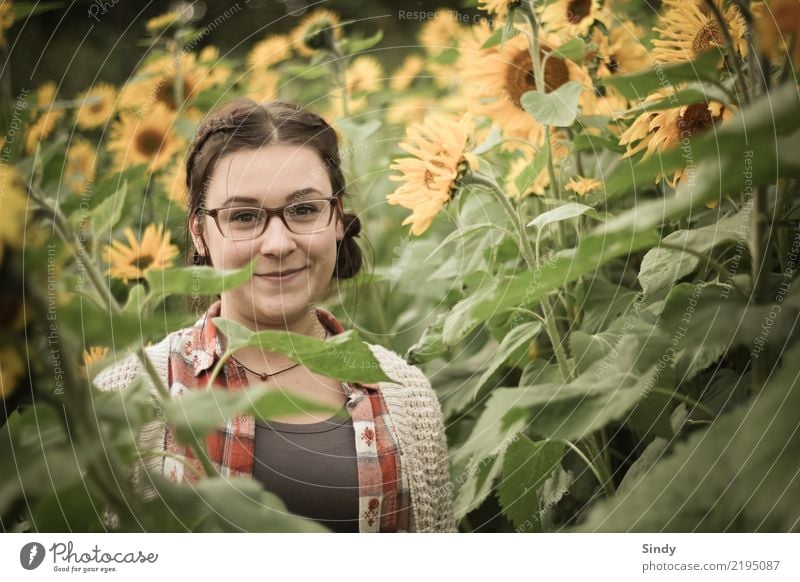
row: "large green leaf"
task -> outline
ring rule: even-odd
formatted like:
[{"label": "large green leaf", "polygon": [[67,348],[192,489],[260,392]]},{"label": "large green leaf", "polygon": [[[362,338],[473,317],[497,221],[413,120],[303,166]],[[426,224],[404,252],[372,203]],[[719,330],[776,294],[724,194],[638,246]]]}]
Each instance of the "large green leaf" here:
[{"label": "large green leaf", "polygon": [[245,347],[257,347],[269,351],[280,352],[296,362],[300,363],[313,372],[323,374],[329,377],[348,382],[361,382],[368,383],[393,380],[386,375],[368,345],[362,341],[355,330],[349,330],[324,341],[301,334],[283,331],[271,331],[255,332],[231,320],[219,317],[211,319],[228,340],[227,351],[232,352]]},{"label": "large green leaf", "polygon": [[337,411],[323,404],[282,391],[256,384],[241,390],[225,390],[213,389],[191,390],[165,404],[164,408],[167,419],[182,442],[189,444],[227,422],[235,415],[252,415],[260,419],[269,419],[299,412],[315,412],[332,415]]},{"label": "large green leaf", "polygon": [[587,214],[595,218],[599,217],[593,207],[574,202],[568,202],[549,211],[542,213],[528,223],[528,226],[533,226],[540,230],[545,226],[554,223],[578,217],[582,215]]},{"label": "large green leaf", "polygon": [[488,367],[478,381],[474,389],[474,394],[477,395],[493,376],[507,361],[517,351],[524,346],[528,346],[536,337],[541,332],[542,324],[537,321],[520,324],[511,330],[503,339],[489,363]]},{"label": "large green leaf", "polygon": [[796,411],[800,406],[800,369],[796,364],[800,356],[800,344],[796,344],[784,354],[783,365],[758,397],[718,419],[707,429],[693,433],[686,441],[676,445],[672,454],[655,464],[645,476],[638,479],[626,492],[594,507],[579,531],[637,531],[714,532],[729,531],[752,532],[798,531],[800,527],[800,478],[800,433]]},{"label": "large green leaf", "polygon": [[560,127],[568,127],[572,125],[577,117],[579,96],[585,87],[579,82],[571,81],[562,85],[550,93],[545,93],[537,91],[528,91],[521,96],[521,103],[524,109],[540,123],[544,125]]},{"label": "large green leaf", "polygon": [[[644,292],[649,294],[666,287],[697,269],[701,259],[696,255],[680,250],[656,246],[647,253],[642,261],[638,278]],[[704,227],[690,230],[679,230],[668,235],[663,239],[664,243],[702,253],[724,242],[733,241],[747,236],[750,213],[749,209]]]},{"label": "large green leaf", "polygon": [[539,489],[559,465],[564,451],[564,444],[557,441],[545,441],[535,442],[521,434],[518,439],[509,446],[506,452],[503,464],[502,480],[498,489],[498,498],[504,513],[514,524],[517,528],[525,527],[525,531],[538,530],[541,522]]},{"label": "large green leaf", "polygon": [[172,294],[205,296],[221,294],[223,291],[235,289],[252,279],[254,269],[259,259],[256,255],[248,264],[238,269],[230,270],[224,270],[206,266],[180,267],[161,270],[154,270],[146,272],[146,279],[150,287],[150,294],[156,298]]}]

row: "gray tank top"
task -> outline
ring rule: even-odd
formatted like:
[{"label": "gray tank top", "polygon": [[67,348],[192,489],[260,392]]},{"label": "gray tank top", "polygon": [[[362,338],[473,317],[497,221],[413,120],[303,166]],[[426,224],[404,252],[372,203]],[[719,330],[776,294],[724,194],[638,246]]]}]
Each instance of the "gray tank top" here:
[{"label": "gray tank top", "polygon": [[257,420],[255,426],[253,478],[262,483],[265,489],[277,495],[286,505],[290,511],[317,521],[336,532],[358,532],[358,478],[354,431],[351,417],[343,406],[336,415],[319,423],[301,424]]}]

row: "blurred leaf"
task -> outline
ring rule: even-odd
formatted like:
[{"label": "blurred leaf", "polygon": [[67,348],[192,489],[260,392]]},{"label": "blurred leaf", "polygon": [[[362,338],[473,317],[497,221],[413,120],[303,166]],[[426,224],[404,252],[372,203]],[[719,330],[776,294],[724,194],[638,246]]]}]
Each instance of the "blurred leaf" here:
[{"label": "blurred leaf", "polygon": [[533,226],[540,230],[545,226],[558,222],[578,217],[584,214],[597,218],[597,214],[593,207],[574,202],[569,202],[554,209],[541,214],[529,222],[527,226]]},{"label": "blurred leaf", "polygon": [[232,352],[245,347],[258,347],[265,350],[278,352],[303,365],[310,370],[341,381],[369,383],[383,381],[394,381],[383,372],[378,361],[366,343],[362,341],[356,331],[348,330],[325,341],[319,340],[302,334],[280,331],[265,331],[257,333],[231,320],[216,317],[211,320],[228,340],[227,351]]},{"label": "blurred leaf", "polygon": [[347,36],[340,41],[340,50],[346,55],[353,55],[357,53],[363,52],[371,48],[380,42],[383,37],[383,31],[378,29],[376,33],[370,36],[366,37]]},{"label": "blurred leaf", "polygon": [[522,107],[541,124],[559,127],[568,127],[572,125],[577,117],[579,96],[584,88],[580,82],[570,80],[549,93],[544,93],[537,91],[528,91],[521,96]]},{"label": "blurred leaf", "polygon": [[239,269],[223,270],[208,266],[181,267],[159,270],[151,270],[146,272],[145,276],[150,288],[150,294],[154,299],[174,294],[183,295],[199,295],[203,296],[218,295],[227,290],[235,289],[252,279],[254,269],[259,259],[257,255],[249,263]]},{"label": "blurred leaf", "polygon": [[503,339],[489,362],[488,367],[478,381],[473,391],[474,395],[478,394],[484,386],[486,386],[493,376],[507,361],[514,353],[522,347],[527,347],[541,331],[543,325],[538,321],[523,323],[513,328]]},{"label": "blurred leaf", "polygon": [[586,46],[584,40],[579,36],[575,36],[570,40],[558,47],[553,49],[548,53],[548,57],[558,57],[572,61],[580,64],[583,60]]},{"label": "blurred leaf", "polygon": [[125,180],[115,194],[102,201],[95,209],[91,211],[91,229],[93,236],[96,240],[102,240],[108,237],[114,227],[120,220],[125,204],[128,184]]}]

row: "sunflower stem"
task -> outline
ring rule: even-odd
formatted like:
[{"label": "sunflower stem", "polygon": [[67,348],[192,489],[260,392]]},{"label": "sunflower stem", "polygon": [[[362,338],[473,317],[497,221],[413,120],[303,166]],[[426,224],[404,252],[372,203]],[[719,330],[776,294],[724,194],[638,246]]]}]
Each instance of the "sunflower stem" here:
[{"label": "sunflower stem", "polygon": [[733,65],[739,83],[743,98],[746,104],[750,103],[750,96],[747,83],[741,65],[729,28],[721,12],[713,0],[704,0],[706,5],[712,13],[725,40],[726,47],[730,56],[730,61]]},{"label": "sunflower stem", "polygon": [[[770,258],[770,246],[769,242],[771,231],[769,223],[767,187],[762,185],[756,191],[754,202],[754,214],[752,223],[750,247],[752,269],[751,273],[753,284],[752,301],[758,305],[768,303],[769,285],[769,275],[771,271]],[[752,391],[754,395],[760,393],[769,375],[768,346],[764,346],[764,350],[759,354],[751,353],[751,362],[753,366],[752,380],[753,378]]]}]

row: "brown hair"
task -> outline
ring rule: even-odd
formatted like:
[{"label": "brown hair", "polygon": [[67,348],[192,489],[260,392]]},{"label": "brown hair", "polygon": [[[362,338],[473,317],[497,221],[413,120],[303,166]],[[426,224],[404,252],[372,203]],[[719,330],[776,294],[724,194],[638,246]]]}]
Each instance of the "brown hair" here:
[{"label": "brown hair", "polygon": [[338,138],[334,129],[321,117],[297,104],[277,101],[259,104],[250,98],[241,97],[224,104],[210,113],[198,128],[188,153],[186,164],[186,184],[189,197],[186,234],[187,265],[212,265],[207,247],[203,257],[196,249],[190,235],[192,216],[203,207],[208,186],[215,168],[222,157],[235,152],[254,149],[271,144],[285,144],[311,147],[318,153],[328,174],[334,196],[338,196],[337,215],[344,223],[344,239],[336,242],[336,262],[334,278],[341,280],[354,277],[360,271],[362,264],[362,252],[355,238],[360,234],[361,226],[357,216],[343,211],[342,199],[345,195],[346,184],[340,165]]}]

